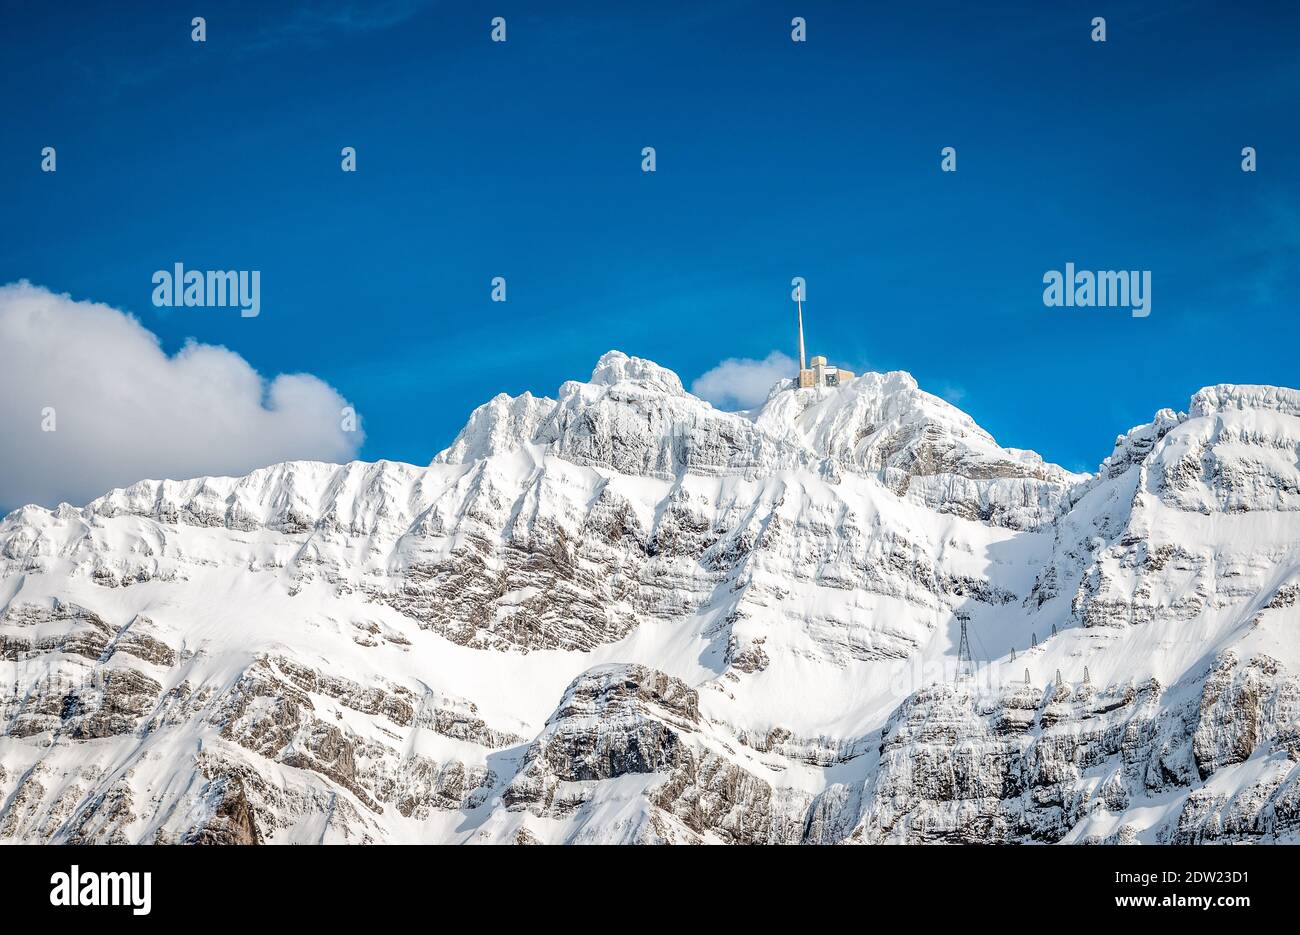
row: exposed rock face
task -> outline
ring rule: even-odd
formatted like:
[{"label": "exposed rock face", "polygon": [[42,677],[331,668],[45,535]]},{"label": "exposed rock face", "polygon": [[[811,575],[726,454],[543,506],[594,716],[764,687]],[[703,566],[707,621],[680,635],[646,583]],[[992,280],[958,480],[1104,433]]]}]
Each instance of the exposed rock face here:
[{"label": "exposed rock face", "polygon": [[[962,684],[935,686],[909,699],[886,727],[880,767],[866,819],[856,835],[867,841],[925,842],[1060,841],[1078,837],[1092,815],[1108,821],[1139,801],[1193,786],[1224,766],[1260,754],[1275,761],[1268,780],[1232,797],[1214,795],[1207,787],[1191,792],[1173,822],[1162,828],[1159,839],[1184,844],[1219,838],[1246,840],[1287,836],[1296,830],[1295,745],[1297,678],[1263,684],[1264,673],[1278,674],[1273,660],[1257,657],[1242,666],[1230,652],[1219,659],[1210,673],[1167,692],[1154,680],[1096,691],[1087,685],[1018,686],[992,701],[970,693]],[[1199,687],[1201,697],[1180,701],[1170,699]],[[1242,799],[1250,803],[1249,818],[1242,814]],[[1225,829],[1224,806],[1232,814]]]},{"label": "exposed rock face", "polygon": [[[140,482],[80,508],[23,508],[0,521],[0,839],[15,841],[197,843],[444,841],[517,843],[1248,842],[1300,839],[1300,392],[1269,387],[1215,386],[1122,436],[1096,476],[1072,475],[1028,452],[1001,448],[965,414],[920,390],[908,374],[866,374],[842,389],[777,389],[758,411],[727,414],[688,394],[672,372],[611,351],[586,383],[564,383],[555,399],[499,396],[481,407],[433,465],[287,463],[235,478]],[[954,667],[959,620],[970,628],[980,665],[960,678]]]},{"label": "exposed rock face", "polygon": [[1225,652],[1204,682],[1198,719],[1192,746],[1200,778],[1206,779],[1224,766],[1245,762],[1258,750],[1281,751],[1300,759],[1300,678],[1288,674],[1278,661],[1268,656],[1254,656],[1241,665],[1233,652]]},{"label": "exposed rock face", "polygon": [[187,831],[179,843],[209,845],[254,845],[260,843],[253,809],[246,795],[242,780],[234,776],[226,776],[209,782],[200,797],[211,805],[211,819]]},{"label": "exposed rock face", "polygon": [[[806,838],[803,816],[813,797],[782,794],[766,781],[712,748],[726,732],[700,718],[697,693],[679,680],[640,665],[618,665],[590,669],[570,685],[560,705],[526,755],[522,766],[502,796],[506,808],[548,818],[567,816],[581,810],[589,814],[604,810],[600,798],[605,781],[625,778],[645,796],[645,807],[622,839],[640,842],[798,843]],[[588,822],[577,822],[579,832],[568,841],[594,840]]]},{"label": "exposed rock face", "polygon": [[1161,689],[1155,682],[1095,693],[1085,688],[1051,684],[1045,692],[1030,685],[1008,687],[999,699],[981,699],[960,683],[933,686],[908,700],[886,727],[879,772],[862,832],[865,840],[976,842],[1060,841],[1094,809],[1124,810],[1129,804],[1132,786],[1149,793],[1187,779],[1187,762],[1177,728],[1164,735],[1159,722]]},{"label": "exposed rock face", "polygon": [[559,708],[527,751],[523,765],[504,792],[506,807],[540,806],[539,815],[547,810],[567,811],[581,805],[599,781],[635,774],[651,774],[672,768],[680,760],[682,731],[694,731],[698,725],[697,694],[679,680],[640,666],[603,666],[585,673],[569,686]]}]

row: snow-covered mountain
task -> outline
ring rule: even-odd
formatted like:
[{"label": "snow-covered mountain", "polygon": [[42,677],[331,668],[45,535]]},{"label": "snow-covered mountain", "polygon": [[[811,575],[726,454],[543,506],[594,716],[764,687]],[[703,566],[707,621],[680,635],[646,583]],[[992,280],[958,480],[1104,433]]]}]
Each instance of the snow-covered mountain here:
[{"label": "snow-covered mountain", "polygon": [[[1261,386],[1214,386],[1122,436],[1096,476],[1070,474],[1029,452],[1002,448],[960,410],[920,390],[907,373],[866,374],[841,389],[776,389],[757,411],[727,414],[686,393],[676,375],[648,361],[609,352],[586,383],[564,383],[556,399],[498,396],[475,411],[456,441],[430,465],[282,463],[242,477],[140,482],[79,508],[20,508],[0,523],[0,840],[123,842],[874,842],[1300,841],[1300,391]],[[957,663],[963,621],[975,656],[973,671]]]}]

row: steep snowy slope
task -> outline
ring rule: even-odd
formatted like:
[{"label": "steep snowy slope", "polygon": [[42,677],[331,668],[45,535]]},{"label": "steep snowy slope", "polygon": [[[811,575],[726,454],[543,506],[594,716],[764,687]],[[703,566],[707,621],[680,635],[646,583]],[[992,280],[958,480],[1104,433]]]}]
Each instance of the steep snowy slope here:
[{"label": "steep snowy slope", "polygon": [[[1097,476],[1072,475],[1027,452],[1001,448],[965,414],[919,389],[908,374],[866,374],[840,390],[776,388],[758,411],[727,414],[686,393],[674,373],[611,351],[585,383],[564,383],[555,399],[499,396],[477,409],[458,438],[426,468],[389,463],[279,464],[243,477],[141,482],[80,508],[22,509],[0,521],[0,838],[28,841],[860,842],[946,840],[1275,840],[1297,835],[1300,673],[1300,393],[1267,387],[1215,387],[1122,437]],[[965,620],[980,666],[959,679],[955,647]]]},{"label": "steep snowy slope", "polygon": [[1300,638],[1296,600],[1300,593],[1300,392],[1276,388],[1217,386],[1196,393],[1186,415],[1163,410],[1152,423],[1122,436],[1097,477],[1074,491],[1073,504],[1056,525],[1054,550],[1027,599],[1025,628],[1033,627],[1042,643],[1013,662],[1004,654],[990,668],[1001,672],[981,694],[958,683],[931,686],[906,701],[885,730],[881,768],[872,781],[871,804],[859,833],[867,840],[1018,839],[1130,841],[1295,840],[1300,823]]}]

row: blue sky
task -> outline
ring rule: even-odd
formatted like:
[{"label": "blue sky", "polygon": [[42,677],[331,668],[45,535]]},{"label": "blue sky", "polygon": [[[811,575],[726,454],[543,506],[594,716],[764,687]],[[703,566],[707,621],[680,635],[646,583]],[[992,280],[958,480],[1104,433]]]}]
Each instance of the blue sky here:
[{"label": "blue sky", "polygon": [[[1300,10],[1284,3],[801,3],[318,3],[292,13],[268,3],[9,5],[3,15],[0,283],[22,279],[131,312],[174,354],[188,338],[234,350],[263,374],[315,373],[358,407],[367,433],[361,456],[425,463],[452,439],[472,408],[498,392],[552,394],[612,347],[659,361],[689,382],[725,359],[795,351],[789,279],[807,278],[809,350],[856,369],[904,369],[969,412],[1004,445],[1032,448],[1072,469],[1094,469],[1118,433],[1213,382],[1298,384],[1296,294],[1300,281]],[[263,313],[251,320],[228,310],[154,309],[151,275],[179,260],[194,269],[260,269]],[[1046,309],[1041,277],[1070,260],[1082,268],[1152,270],[1152,315],[1138,320],[1121,309]],[[41,146],[57,147],[58,173],[37,172]],[[509,42],[489,42],[489,19],[507,17]],[[190,42],[190,16],[207,17],[207,43]],[[808,19],[808,42],[790,42],[791,15]],[[341,147],[357,147],[359,172],[340,172]],[[957,148],[958,172],[939,171],[941,147]],[[508,302],[490,302],[490,279],[507,277]],[[656,146],[659,171],[642,174],[640,149]],[[1260,171],[1242,173],[1240,150],[1256,146]],[[1107,42],[1089,41],[1091,18],[1107,17]]]}]

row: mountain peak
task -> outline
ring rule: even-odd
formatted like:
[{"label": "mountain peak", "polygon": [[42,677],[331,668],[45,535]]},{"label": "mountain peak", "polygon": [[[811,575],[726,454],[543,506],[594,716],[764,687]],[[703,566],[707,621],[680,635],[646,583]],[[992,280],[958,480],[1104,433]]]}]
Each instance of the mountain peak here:
[{"label": "mountain peak", "polygon": [[649,360],[630,356],[618,350],[610,350],[601,356],[592,373],[589,382],[594,385],[609,386],[622,382],[632,382],[678,396],[687,395],[677,374]]},{"label": "mountain peak", "polygon": [[463,464],[533,448],[533,453],[633,476],[673,481],[686,475],[767,478],[784,471],[807,471],[837,483],[843,473],[875,477],[897,495],[945,512],[1018,528],[1033,528],[1054,516],[1067,488],[1083,479],[1043,460],[1033,452],[1003,448],[965,412],[921,390],[908,372],[866,373],[840,387],[792,388],[792,380],[778,381],[760,409],[745,413],[720,410],[684,390],[678,375],[654,362],[612,350],[600,357],[589,382],[569,381],[561,385],[557,399],[498,396],[477,409],[453,444],[434,459],[435,463]]},{"label": "mountain peak", "polygon": [[1191,399],[1189,413],[1193,417],[1231,410],[1259,410],[1274,411],[1285,415],[1300,416],[1300,390],[1268,385],[1218,384],[1202,388]]}]

